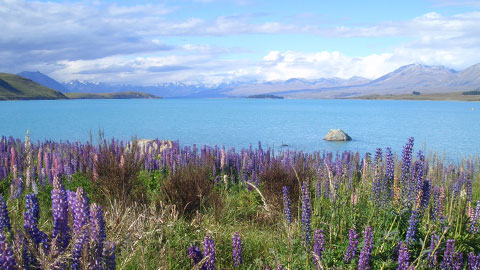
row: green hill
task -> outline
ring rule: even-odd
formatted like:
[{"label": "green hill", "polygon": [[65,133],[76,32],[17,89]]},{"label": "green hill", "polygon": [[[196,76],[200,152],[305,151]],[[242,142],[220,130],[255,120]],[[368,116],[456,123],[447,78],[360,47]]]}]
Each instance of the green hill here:
[{"label": "green hill", "polygon": [[74,99],[160,99],[161,97],[141,92],[116,92],[112,93],[68,93],[65,95],[69,98]]},{"label": "green hill", "polygon": [[67,99],[67,97],[60,92],[54,90],[41,85],[36,83],[31,80],[17,75],[4,73],[0,73],[0,100],[20,100],[43,99]]}]

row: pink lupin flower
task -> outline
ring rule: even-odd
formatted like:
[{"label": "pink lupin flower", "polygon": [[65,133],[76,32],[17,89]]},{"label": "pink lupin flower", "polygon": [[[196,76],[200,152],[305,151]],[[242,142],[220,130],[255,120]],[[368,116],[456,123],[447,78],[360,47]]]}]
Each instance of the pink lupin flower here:
[{"label": "pink lupin flower", "polygon": [[358,198],[356,192],[352,192],[351,197],[351,203],[354,205],[356,205],[358,201]]},{"label": "pink lupin flower", "polygon": [[[11,162],[10,167],[12,172],[14,172],[14,167],[16,170],[16,151],[14,147],[12,146],[10,150],[11,154]],[[16,176],[17,175],[13,176],[16,177]],[[16,174],[16,171],[15,172]]]},{"label": "pink lupin flower", "polygon": [[93,180],[96,182],[97,181],[99,176],[97,171],[98,161],[98,155],[96,154],[94,154],[94,163],[93,176]]}]

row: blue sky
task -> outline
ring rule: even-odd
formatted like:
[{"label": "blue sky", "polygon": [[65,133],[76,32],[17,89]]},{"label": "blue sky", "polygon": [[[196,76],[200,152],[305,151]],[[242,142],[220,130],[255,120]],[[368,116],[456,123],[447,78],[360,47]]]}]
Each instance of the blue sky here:
[{"label": "blue sky", "polygon": [[460,70],[480,62],[480,1],[433,0],[421,1],[299,1],[221,0],[133,1],[38,1],[0,0],[0,15],[4,25],[0,39],[0,72],[19,72],[25,70],[38,70],[60,81],[67,81],[76,79],[112,83],[130,83],[148,85],[178,81],[186,83],[202,83],[213,84],[232,81],[258,81],[285,80],[293,77],[312,79],[324,77],[344,77],[361,76],[373,79],[406,64],[415,63],[430,65],[442,65]]}]

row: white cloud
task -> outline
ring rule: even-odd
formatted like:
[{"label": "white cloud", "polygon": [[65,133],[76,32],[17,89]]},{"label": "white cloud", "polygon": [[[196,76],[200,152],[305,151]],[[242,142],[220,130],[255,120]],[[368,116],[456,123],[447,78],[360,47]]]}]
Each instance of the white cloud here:
[{"label": "white cloud", "polygon": [[374,78],[384,74],[389,71],[402,65],[401,63],[391,62],[392,54],[375,54],[364,57],[349,57],[337,51],[331,52],[325,51],[314,53],[305,53],[289,51],[285,52],[272,51],[263,58],[264,60],[257,70],[257,74],[265,80],[285,80],[291,78],[300,78],[313,79],[325,77],[337,77],[348,78],[354,76],[361,76],[369,78]]},{"label": "white cloud", "polygon": [[[433,12],[405,21],[382,22],[374,25],[358,27],[343,25],[334,27],[317,24],[307,24],[303,22],[266,21],[261,15],[243,14],[232,16],[218,16],[211,19],[193,17],[186,19],[167,19],[167,15],[182,11],[177,7],[172,7],[165,4],[147,4],[131,6],[83,2],[68,2],[64,3],[15,0],[0,0],[0,14],[2,29],[0,37],[0,71],[17,72],[26,69],[43,71],[61,80],[79,79],[112,82],[153,84],[161,82],[176,81],[217,83],[230,80],[275,80],[295,77],[306,78],[361,76],[375,78],[403,65],[415,62],[431,65],[443,65],[461,70],[480,61],[480,12],[470,12],[447,16]],[[351,38],[362,37],[366,38],[405,37],[408,41],[374,54],[363,56],[351,56],[338,51],[303,52],[295,48],[288,51],[273,50],[256,60],[238,60],[238,54],[249,52],[250,48],[226,48],[209,44],[196,44],[188,38],[193,37],[217,36],[221,38],[232,36],[245,36],[255,34],[272,35],[297,34],[320,36],[342,42],[350,42]],[[164,42],[165,38],[173,36],[184,40],[180,45],[169,45]],[[209,4],[219,4],[214,0],[197,0]],[[238,4],[250,4],[250,1],[230,0]],[[229,0],[217,0],[221,3]]]}]

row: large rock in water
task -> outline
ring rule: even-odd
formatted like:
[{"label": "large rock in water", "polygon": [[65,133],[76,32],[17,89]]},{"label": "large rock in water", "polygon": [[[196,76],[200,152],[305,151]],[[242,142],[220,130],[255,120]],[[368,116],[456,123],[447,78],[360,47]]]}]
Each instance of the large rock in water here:
[{"label": "large rock in water", "polygon": [[341,129],[331,129],[325,137],[324,140],[331,141],[350,141],[351,139],[351,137]]}]

